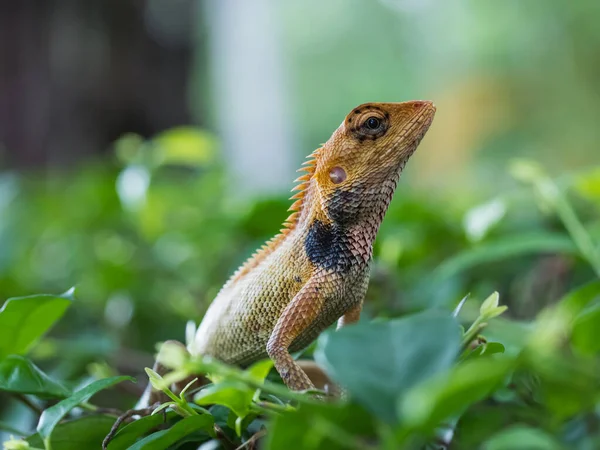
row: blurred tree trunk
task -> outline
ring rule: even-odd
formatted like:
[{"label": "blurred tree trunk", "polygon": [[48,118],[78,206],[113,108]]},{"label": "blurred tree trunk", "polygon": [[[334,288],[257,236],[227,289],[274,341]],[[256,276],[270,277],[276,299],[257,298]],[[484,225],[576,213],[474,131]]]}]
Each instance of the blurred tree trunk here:
[{"label": "blurred tree trunk", "polygon": [[94,2],[75,0],[0,0],[0,166],[20,168],[70,164],[82,158],[106,151],[111,143],[124,132],[135,132],[147,137],[165,128],[190,122],[186,91],[191,57],[192,0],[105,0]]},{"label": "blurred tree trunk", "polygon": [[204,9],[209,32],[209,57],[213,78],[211,85],[214,89],[213,99],[219,133],[222,138],[229,168],[235,179],[234,192],[239,195],[273,192],[291,188],[295,149],[286,80],[284,55],[281,46],[281,36],[277,0],[206,0]]}]

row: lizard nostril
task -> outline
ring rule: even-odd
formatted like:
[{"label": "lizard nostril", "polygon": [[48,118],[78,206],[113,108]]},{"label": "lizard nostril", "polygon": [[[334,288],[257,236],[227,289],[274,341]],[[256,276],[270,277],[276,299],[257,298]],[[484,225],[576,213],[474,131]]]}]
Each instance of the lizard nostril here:
[{"label": "lizard nostril", "polygon": [[434,110],[435,110],[435,107],[432,101],[413,101],[412,103],[413,109],[420,110],[426,108],[430,108]]}]

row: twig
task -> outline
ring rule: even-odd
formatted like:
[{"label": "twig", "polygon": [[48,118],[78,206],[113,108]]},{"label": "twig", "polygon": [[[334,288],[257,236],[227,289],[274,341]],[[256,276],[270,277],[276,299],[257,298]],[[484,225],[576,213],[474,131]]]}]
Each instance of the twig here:
[{"label": "twig", "polygon": [[143,417],[144,416],[150,415],[159,404],[157,403],[145,408],[140,409],[136,410],[135,409],[129,410],[124,413],[117,418],[110,431],[105,438],[102,443],[102,449],[106,450],[111,440],[113,439],[122,423],[134,416],[138,415]]},{"label": "twig", "polygon": [[38,415],[38,416],[42,414],[43,410],[39,406],[34,403],[28,398],[23,394],[16,393],[12,395],[15,397],[13,398],[15,398],[21,402]]},{"label": "twig", "polygon": [[121,410],[114,408],[98,407],[98,408],[95,412],[98,414],[102,414],[109,415],[117,417],[119,417],[125,413]]},{"label": "twig", "polygon": [[256,433],[248,439],[248,440],[234,450],[241,450],[247,447],[250,448],[254,448],[252,447],[248,447],[252,444],[253,444],[259,439],[266,435],[266,431],[265,429],[261,429]]},{"label": "twig", "polygon": [[271,413],[275,412],[275,413],[295,411],[297,409],[292,406],[287,404],[281,405],[275,403],[264,401],[259,401],[251,405],[258,408],[256,409],[262,412]]},{"label": "twig", "polygon": [[111,416],[119,417],[125,413],[123,411],[115,408],[104,407],[100,407],[87,402],[85,402],[78,405],[82,408],[88,411],[98,414],[113,415]]},{"label": "twig", "polygon": [[236,449],[236,444],[230,440],[223,430],[219,425],[215,424],[214,425],[214,429],[218,439],[223,443],[224,447],[229,450],[233,450]]}]

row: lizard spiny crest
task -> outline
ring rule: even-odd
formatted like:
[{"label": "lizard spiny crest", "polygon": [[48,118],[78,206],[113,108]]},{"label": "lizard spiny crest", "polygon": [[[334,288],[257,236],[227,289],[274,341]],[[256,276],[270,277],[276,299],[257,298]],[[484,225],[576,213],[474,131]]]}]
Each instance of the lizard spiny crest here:
[{"label": "lizard spiny crest", "polygon": [[283,227],[280,232],[264,244],[252,254],[232,276],[225,286],[241,278],[267,257],[289,233],[296,226],[300,212],[302,211],[305,196],[310,180],[314,174],[316,169],[317,157],[321,148],[312,152],[302,166],[297,172],[307,172],[293,181],[298,184],[291,191],[299,191],[289,199],[295,201],[287,211],[293,211],[284,222]]}]

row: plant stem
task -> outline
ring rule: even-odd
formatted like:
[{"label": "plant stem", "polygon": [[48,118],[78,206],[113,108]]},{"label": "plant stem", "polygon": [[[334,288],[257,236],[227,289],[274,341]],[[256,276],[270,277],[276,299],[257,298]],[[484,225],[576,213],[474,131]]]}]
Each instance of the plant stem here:
[{"label": "plant stem", "polygon": [[294,411],[297,409],[290,405],[281,405],[269,402],[263,401],[259,402],[253,403],[249,406],[253,409],[252,410],[258,413],[263,414],[270,416],[276,415],[280,413]]},{"label": "plant stem", "polygon": [[297,409],[292,406],[288,404],[281,405],[279,404],[263,401],[259,402],[257,402],[256,405],[262,408],[267,409],[271,411],[282,412],[287,412],[294,411]]},{"label": "plant stem", "polygon": [[[590,264],[598,277],[600,277],[600,253],[596,247],[590,235],[579,219],[576,213],[566,198],[559,192],[557,187],[548,179],[546,183],[551,184],[557,193],[553,202],[556,212],[578,248],[582,255]],[[544,188],[540,186],[540,191]]]},{"label": "plant stem", "polygon": [[487,324],[482,316],[479,316],[473,323],[465,333],[463,337],[462,344],[462,348],[467,348],[470,343],[475,339],[476,339],[480,332]]}]

